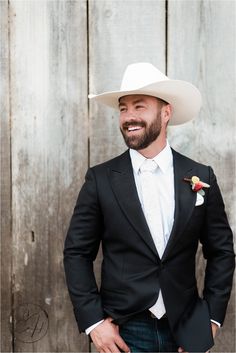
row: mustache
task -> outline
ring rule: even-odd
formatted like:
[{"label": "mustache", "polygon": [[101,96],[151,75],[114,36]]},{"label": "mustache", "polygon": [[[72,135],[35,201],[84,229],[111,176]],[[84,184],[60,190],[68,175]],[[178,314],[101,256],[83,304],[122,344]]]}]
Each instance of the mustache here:
[{"label": "mustache", "polygon": [[145,122],[135,121],[131,120],[133,121],[126,122],[121,126],[123,127],[121,128],[126,129],[133,126],[145,127],[146,125],[146,123]]}]

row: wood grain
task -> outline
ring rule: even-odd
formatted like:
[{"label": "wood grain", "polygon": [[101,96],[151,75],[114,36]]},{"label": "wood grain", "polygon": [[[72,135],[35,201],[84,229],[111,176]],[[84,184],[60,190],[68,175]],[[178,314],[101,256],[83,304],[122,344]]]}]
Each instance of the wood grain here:
[{"label": "wood grain", "polygon": [[[11,1],[11,32],[12,112],[12,198],[14,254],[13,269],[15,279],[14,292],[15,328],[15,351],[56,352],[88,351],[88,338],[79,335],[65,283],[63,264],[63,248],[65,235],[79,189],[83,181],[88,162],[87,85],[87,66],[86,1]],[[48,314],[49,322],[48,328],[44,336],[40,337],[45,327],[41,321],[36,326],[39,313],[33,312],[39,307]],[[28,337],[26,330],[28,325]]]},{"label": "wood grain", "polygon": [[1,141],[1,166],[0,171],[1,178],[0,191],[1,199],[0,203],[1,217],[0,239],[1,243],[1,328],[1,352],[12,352],[11,320],[12,316],[11,307],[11,271],[12,249],[11,216],[11,148],[10,125],[10,105],[9,78],[10,74],[9,67],[9,37],[8,14],[8,1],[1,1],[0,4],[0,66],[0,123],[1,127],[0,131]]},{"label": "wood grain", "polygon": [[[162,70],[165,70],[165,1],[141,0],[124,1],[112,0],[89,0],[89,91],[95,94],[111,90],[119,89],[123,73],[127,65],[134,62],[151,62]],[[118,115],[116,111],[91,102],[89,115],[90,123],[90,161],[91,165],[99,163],[117,155],[124,151],[126,148],[119,130]]]},{"label": "wood grain", "polygon": [[[223,194],[230,223],[234,231],[236,226],[235,211],[235,189],[236,185],[235,172],[235,142],[236,137],[235,104],[235,64],[236,60],[235,49],[236,38],[235,25],[235,2],[231,1],[168,1],[168,73],[171,78],[182,79],[195,83],[202,93],[203,99],[203,106],[198,118],[182,126],[170,128],[169,138],[173,147],[192,158],[213,167]],[[216,346],[211,350],[215,352],[235,352],[235,328],[234,324],[235,300],[235,291],[233,291],[231,297],[225,322],[216,341]],[[199,250],[197,271],[199,284],[203,287],[204,263]]]}]

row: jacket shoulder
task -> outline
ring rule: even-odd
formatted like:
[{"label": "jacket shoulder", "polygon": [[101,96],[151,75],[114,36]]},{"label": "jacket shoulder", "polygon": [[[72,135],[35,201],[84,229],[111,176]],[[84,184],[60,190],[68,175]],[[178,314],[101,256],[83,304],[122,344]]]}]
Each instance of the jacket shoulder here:
[{"label": "jacket shoulder", "polygon": [[178,152],[173,149],[172,149],[174,160],[175,160],[179,163],[185,164],[186,165],[192,168],[195,168],[204,170],[209,171],[209,166],[192,159]]},{"label": "jacket shoulder", "polygon": [[109,160],[91,167],[90,169],[97,173],[104,171],[108,169],[112,169],[113,168],[117,169],[119,166],[123,166],[124,165],[129,164],[130,160],[129,150],[126,150],[126,151],[119,155]]}]

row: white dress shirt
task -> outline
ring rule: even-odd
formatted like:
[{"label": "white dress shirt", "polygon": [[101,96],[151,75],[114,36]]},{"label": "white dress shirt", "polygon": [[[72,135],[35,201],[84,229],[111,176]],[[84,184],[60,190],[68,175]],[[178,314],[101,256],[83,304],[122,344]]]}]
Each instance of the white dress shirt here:
[{"label": "white dress shirt", "polygon": [[[158,166],[158,167],[154,173],[156,181],[156,186],[155,194],[157,194],[159,199],[161,216],[161,221],[163,230],[164,242],[164,246],[166,247],[172,228],[174,220],[174,209],[175,205],[174,194],[174,182],[173,161],[173,157],[171,149],[168,142],[166,146],[157,156],[151,159],[154,160]],[[143,208],[142,192],[141,188],[140,173],[140,168],[146,159],[145,157],[135,150],[130,149],[130,153],[131,161],[133,169],[135,182],[138,194],[142,206]],[[155,191],[150,189],[150,195]]]},{"label": "white dress shirt", "polygon": [[[173,157],[171,149],[167,141],[167,143],[163,150],[156,156],[149,160],[158,167],[145,177],[151,178],[149,182],[146,178],[145,187],[145,191],[142,188],[142,166],[144,166],[147,159],[145,157],[135,150],[130,149],[130,156],[134,174],[135,182],[138,194],[144,213],[148,218],[146,219],[155,245],[160,257],[162,257],[172,229],[174,220],[174,209],[175,205],[174,198],[174,182],[173,161]],[[153,314],[159,318],[163,316],[166,310],[164,304],[161,291],[160,289],[158,298],[155,304],[151,307],[149,309]],[[154,215],[149,217],[151,210],[149,211],[146,207],[156,207],[158,221]],[[144,196],[143,192],[145,193],[145,199],[150,199],[148,201],[144,202]],[[148,195],[154,197],[153,200],[148,197]]]}]

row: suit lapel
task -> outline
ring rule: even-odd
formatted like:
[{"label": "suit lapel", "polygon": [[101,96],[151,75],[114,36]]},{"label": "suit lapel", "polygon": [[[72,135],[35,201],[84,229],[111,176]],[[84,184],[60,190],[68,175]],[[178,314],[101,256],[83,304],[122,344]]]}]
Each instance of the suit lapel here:
[{"label": "suit lapel", "polygon": [[[124,154],[117,158],[113,166],[109,170],[109,177],[113,191],[122,211],[137,232],[154,253],[155,255],[159,257],[143,212],[139,199],[135,183],[129,152],[127,150]],[[195,207],[196,195],[191,189],[189,183],[183,180],[185,177],[190,178],[195,174],[190,160],[182,156],[173,150],[173,156],[174,178],[175,200],[174,222],[170,236],[162,258],[163,261],[168,256],[183,232]]]},{"label": "suit lapel", "polygon": [[163,260],[170,254],[171,250],[175,245],[185,228],[194,209],[196,200],[196,194],[192,191],[189,183],[183,180],[186,178],[191,178],[194,174],[194,170],[191,165],[191,161],[189,159],[185,158],[173,150],[174,181],[175,195],[175,203],[174,222],[168,243],[167,244],[165,251],[163,255]]},{"label": "suit lapel", "polygon": [[116,164],[109,170],[110,176],[110,180],[113,191],[119,204],[121,209],[126,217],[144,241],[158,257],[158,254],[150,232],[144,215],[142,209],[139,199],[136,187],[130,158],[129,151],[127,151],[122,155],[116,159]]}]

